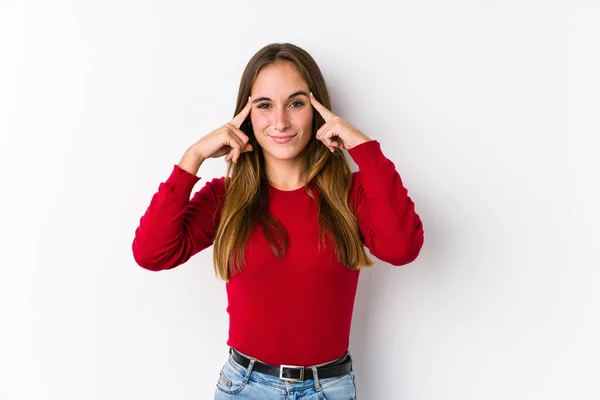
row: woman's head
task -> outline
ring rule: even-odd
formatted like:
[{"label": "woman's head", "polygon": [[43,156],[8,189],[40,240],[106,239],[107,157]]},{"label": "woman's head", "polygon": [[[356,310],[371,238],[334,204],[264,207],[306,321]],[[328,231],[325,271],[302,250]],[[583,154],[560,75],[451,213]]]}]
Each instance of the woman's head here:
[{"label": "woman's head", "polygon": [[[247,97],[252,96],[252,109],[249,117],[242,125],[240,129],[248,134],[255,149],[259,147],[266,160],[273,159],[287,160],[306,155],[304,151],[326,150],[326,147],[316,140],[314,133],[324,122],[319,114],[314,111],[307,94],[312,91],[316,99],[329,109],[331,107],[329,96],[324,79],[316,62],[306,51],[292,44],[284,43],[267,45],[258,51],[248,63],[242,75],[238,95],[235,115],[245,107]],[[313,145],[307,148],[308,143]]]},{"label": "woman's head", "polygon": [[[307,170],[306,193],[317,203],[321,242],[325,244],[325,237],[330,234],[335,244],[338,261],[352,269],[373,265],[362,245],[356,218],[347,200],[352,181],[352,173],[349,165],[341,150],[337,150],[333,153],[314,135],[325,122],[320,114],[314,110],[307,95],[311,91],[317,100],[328,109],[332,109],[328,92],[321,71],[312,57],[304,50],[292,44],[268,44],[258,51],[250,60],[243,73],[240,84],[234,116],[240,113],[251,95],[253,103],[250,115],[239,127],[248,137],[254,151],[242,153],[236,164],[229,162],[226,183],[226,192],[214,241],[213,256],[216,275],[227,281],[243,267],[245,246],[258,225],[261,229],[276,257],[281,258],[287,250],[288,235],[283,225],[267,212],[269,189],[266,173],[266,163],[276,160],[289,160],[301,158],[305,163]],[[277,137],[286,136],[292,139],[276,141]],[[314,196],[313,189],[318,192],[318,196]]]},{"label": "woman's head", "polygon": [[312,136],[313,108],[308,97],[310,90],[307,83],[303,80],[293,64],[286,62],[277,62],[261,69],[252,87],[251,93],[252,101],[251,118],[253,133],[262,150],[267,162],[271,159],[288,160],[297,158],[304,149]]}]

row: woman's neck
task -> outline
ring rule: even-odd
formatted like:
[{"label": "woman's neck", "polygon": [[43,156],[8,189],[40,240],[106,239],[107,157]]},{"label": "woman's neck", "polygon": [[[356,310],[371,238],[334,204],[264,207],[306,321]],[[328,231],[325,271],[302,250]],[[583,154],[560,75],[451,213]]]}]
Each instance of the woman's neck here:
[{"label": "woman's neck", "polygon": [[266,169],[266,177],[269,184],[280,190],[294,190],[302,187],[306,184],[308,173],[305,158],[300,156],[292,160],[265,159]]}]

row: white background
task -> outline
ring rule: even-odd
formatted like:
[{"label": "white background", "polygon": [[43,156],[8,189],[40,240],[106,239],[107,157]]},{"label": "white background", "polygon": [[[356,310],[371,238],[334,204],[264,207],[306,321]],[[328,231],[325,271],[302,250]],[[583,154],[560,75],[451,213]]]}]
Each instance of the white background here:
[{"label": "white background", "polygon": [[[153,273],[136,266],[131,251],[133,233],[154,192],[193,142],[232,118],[241,72],[252,55],[269,42],[292,42],[309,51],[320,65],[332,95],[333,111],[381,143],[385,154],[395,163],[424,222],[425,244],[418,260],[400,269],[381,262],[361,273],[350,340],[360,400],[599,399],[600,205],[598,146],[600,97],[600,7],[597,2],[510,1],[329,2],[65,1],[1,1],[0,6],[0,246],[0,400],[210,399],[227,352],[226,285],[213,275],[212,247],[173,271]],[[201,167],[198,191],[206,180],[226,172],[223,160],[211,160]]]}]

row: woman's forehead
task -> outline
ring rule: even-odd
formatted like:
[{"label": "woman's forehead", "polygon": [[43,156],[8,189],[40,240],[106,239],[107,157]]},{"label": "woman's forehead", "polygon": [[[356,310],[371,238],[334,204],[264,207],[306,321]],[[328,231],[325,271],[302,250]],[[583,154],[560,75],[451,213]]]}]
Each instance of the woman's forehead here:
[{"label": "woman's forehead", "polygon": [[299,91],[307,91],[308,86],[294,67],[288,63],[277,63],[264,68],[260,71],[252,87],[251,94],[252,97],[263,97],[287,99],[291,95]]}]

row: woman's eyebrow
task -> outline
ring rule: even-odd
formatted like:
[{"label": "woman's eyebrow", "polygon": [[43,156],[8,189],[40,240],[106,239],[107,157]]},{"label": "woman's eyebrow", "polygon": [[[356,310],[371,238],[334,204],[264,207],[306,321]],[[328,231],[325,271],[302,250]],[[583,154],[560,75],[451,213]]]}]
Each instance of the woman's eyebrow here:
[{"label": "woman's eyebrow", "polygon": [[[294,97],[299,95],[303,95],[307,97],[309,97],[307,92],[302,90],[300,90],[295,92],[288,97],[288,99],[290,99]],[[252,102],[252,103],[256,103],[262,101],[271,101],[271,99],[267,97],[261,97],[256,99],[255,98]]]}]

